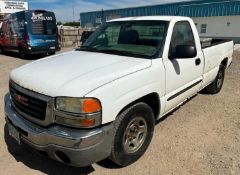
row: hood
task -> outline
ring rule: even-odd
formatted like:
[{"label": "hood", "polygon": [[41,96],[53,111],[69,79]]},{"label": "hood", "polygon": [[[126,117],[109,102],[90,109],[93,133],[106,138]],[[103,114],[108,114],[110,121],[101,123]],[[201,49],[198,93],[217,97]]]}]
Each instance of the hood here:
[{"label": "hood", "polygon": [[62,96],[77,97],[81,97],[85,95],[91,91],[120,78],[133,73],[147,68],[151,66],[151,60],[145,59],[121,56],[90,52],[76,51],[69,52],[39,60],[25,65],[12,71],[10,78],[16,83],[22,87],[39,93],[53,97]]}]

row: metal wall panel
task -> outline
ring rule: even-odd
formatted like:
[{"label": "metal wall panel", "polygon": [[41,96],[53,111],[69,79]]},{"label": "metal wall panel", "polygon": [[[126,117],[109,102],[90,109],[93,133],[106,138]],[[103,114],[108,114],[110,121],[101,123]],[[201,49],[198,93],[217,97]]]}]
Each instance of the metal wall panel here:
[{"label": "metal wall panel", "polygon": [[101,11],[89,12],[80,14],[81,26],[85,27],[89,25],[95,26],[99,25],[99,21],[105,22],[108,17],[112,15],[124,17],[137,16],[147,16],[162,15],[177,16],[175,15],[194,17],[199,17],[222,16],[236,16],[240,15],[240,0],[197,0],[188,2],[176,3],[159,5],[140,7],[120,9]]}]

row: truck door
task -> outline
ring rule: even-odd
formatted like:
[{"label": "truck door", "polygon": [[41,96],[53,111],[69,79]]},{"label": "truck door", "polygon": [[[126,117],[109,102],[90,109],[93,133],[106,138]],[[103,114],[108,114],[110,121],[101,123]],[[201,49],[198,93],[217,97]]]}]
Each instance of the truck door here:
[{"label": "truck door", "polygon": [[[194,36],[198,37],[198,35],[193,32],[192,28],[194,24],[190,24],[189,21],[179,21],[181,22],[176,22],[173,28],[171,39],[169,46],[168,56],[163,59],[165,65],[166,71],[166,106],[165,110],[166,112],[172,109],[189,97],[193,95],[199,91],[201,87],[203,71],[204,67],[204,58],[199,44],[195,42],[197,41]],[[176,51],[176,47],[180,45],[189,45],[193,46],[197,49],[197,53],[195,57],[189,58],[181,58],[173,57]],[[198,31],[193,31],[196,32]]]}]

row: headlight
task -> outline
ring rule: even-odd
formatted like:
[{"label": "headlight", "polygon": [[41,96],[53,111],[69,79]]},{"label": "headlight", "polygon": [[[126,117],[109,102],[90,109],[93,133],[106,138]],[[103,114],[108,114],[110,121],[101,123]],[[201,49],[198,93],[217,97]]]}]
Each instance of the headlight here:
[{"label": "headlight", "polygon": [[81,98],[63,97],[58,97],[56,100],[56,109],[67,112],[76,113],[82,113],[86,114],[100,112],[101,110],[101,105],[99,101],[99,100],[92,98]]},{"label": "headlight", "polygon": [[63,97],[59,97],[57,98],[56,99],[56,105],[55,118],[57,123],[63,124],[69,126],[77,127],[82,128],[89,128],[97,126],[101,124],[101,104],[99,100],[94,98],[83,98]]}]

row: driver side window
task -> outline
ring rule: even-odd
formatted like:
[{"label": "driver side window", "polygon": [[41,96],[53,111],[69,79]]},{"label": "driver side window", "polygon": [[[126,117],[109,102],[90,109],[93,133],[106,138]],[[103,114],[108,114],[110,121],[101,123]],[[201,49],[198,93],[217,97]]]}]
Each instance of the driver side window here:
[{"label": "driver side window", "polygon": [[181,45],[188,45],[195,46],[195,42],[193,33],[190,25],[188,21],[181,21],[176,23],[173,30],[171,42],[169,50],[169,58],[173,58],[175,55],[176,50],[176,46]]},{"label": "driver side window", "polygon": [[97,45],[108,46],[116,45],[118,41],[118,37],[120,32],[120,27],[118,26],[114,27],[113,27],[106,29],[106,30],[103,34],[99,35],[93,45]]}]

